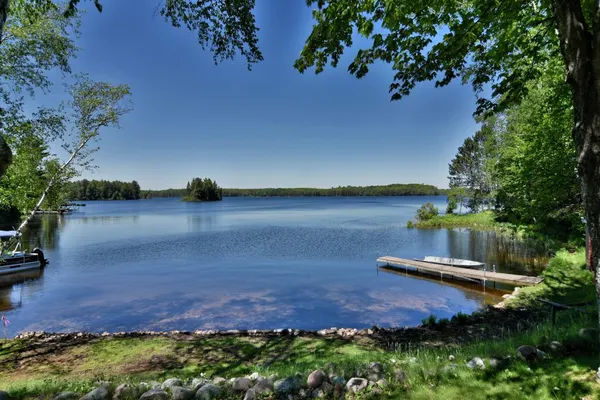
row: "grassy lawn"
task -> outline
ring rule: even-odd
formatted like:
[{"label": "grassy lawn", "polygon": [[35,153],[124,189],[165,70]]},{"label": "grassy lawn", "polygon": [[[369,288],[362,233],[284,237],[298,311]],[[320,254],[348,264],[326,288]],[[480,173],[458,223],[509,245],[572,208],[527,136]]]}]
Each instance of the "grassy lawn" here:
[{"label": "grassy lawn", "polygon": [[[600,399],[600,386],[595,379],[595,372],[598,367],[600,347],[597,336],[580,335],[580,328],[598,327],[597,312],[592,305],[585,311],[559,311],[555,327],[548,321],[543,321],[525,331],[506,332],[483,341],[474,341],[461,345],[449,341],[432,347],[418,343],[401,351],[385,349],[372,342],[312,337],[226,337],[206,338],[192,337],[92,338],[68,341],[47,341],[9,340],[0,342],[0,389],[6,390],[15,398],[48,398],[61,391],[72,391],[83,394],[98,385],[98,381],[108,381],[112,384],[146,382],[174,377],[190,380],[202,374],[230,378],[258,372],[266,376],[272,373],[284,378],[298,372],[306,376],[315,369],[324,368],[348,379],[360,373],[369,362],[377,361],[384,365],[389,383],[383,394],[366,396],[371,398],[440,399]],[[594,299],[593,275],[583,269],[584,254],[581,250],[573,253],[560,251],[545,270],[543,283],[535,287],[521,289],[517,298],[508,302],[508,307],[531,307],[539,305],[536,299],[541,297],[572,304]],[[529,363],[516,358],[516,349],[521,345],[539,346],[553,340],[561,342],[567,348],[567,354]],[[491,357],[502,361],[500,366],[477,370],[468,369],[467,362],[474,357],[480,357],[488,364]],[[407,378],[398,380],[394,370],[402,370]],[[473,326],[466,326],[464,334],[468,335]],[[459,325],[466,316],[455,320]],[[435,324],[422,329],[436,329]]]}]

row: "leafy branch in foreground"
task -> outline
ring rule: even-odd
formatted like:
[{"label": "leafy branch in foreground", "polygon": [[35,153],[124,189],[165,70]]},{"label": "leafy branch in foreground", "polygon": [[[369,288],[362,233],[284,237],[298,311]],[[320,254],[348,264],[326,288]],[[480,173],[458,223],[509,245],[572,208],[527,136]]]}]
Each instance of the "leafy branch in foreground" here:
[{"label": "leafy branch in foreground", "polygon": [[130,88],[126,85],[115,85],[103,82],[94,82],[86,76],[77,76],[77,80],[69,89],[72,99],[67,105],[71,110],[71,116],[70,121],[74,130],[70,133],[71,143],[65,141],[63,147],[69,154],[68,160],[53,165],[53,175],[49,180],[44,191],[26,219],[19,225],[16,235],[6,244],[9,248],[15,245],[23,229],[27,225],[57,184],[77,174],[77,168],[87,168],[91,167],[90,155],[99,148],[88,149],[88,145],[99,137],[102,128],[109,127],[114,127],[118,128],[121,117],[132,109],[130,98]]}]

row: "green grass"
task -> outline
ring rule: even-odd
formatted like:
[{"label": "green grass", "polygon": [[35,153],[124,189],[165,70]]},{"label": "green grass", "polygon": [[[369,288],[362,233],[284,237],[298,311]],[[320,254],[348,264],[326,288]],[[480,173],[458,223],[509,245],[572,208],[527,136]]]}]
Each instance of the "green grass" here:
[{"label": "green grass", "polygon": [[455,214],[437,215],[428,220],[414,222],[414,226],[418,228],[450,228],[463,227],[487,229],[502,226],[496,222],[493,212],[489,211],[466,214]]},{"label": "green grass", "polygon": [[513,300],[509,300],[506,304],[511,304],[515,306],[525,307],[535,305],[537,299],[543,298],[565,304],[577,304],[595,301],[595,290],[593,274],[585,269],[585,249],[580,248],[575,251],[560,250],[556,254],[550,261],[547,267],[542,273],[544,280],[540,285],[522,288],[518,297]]}]

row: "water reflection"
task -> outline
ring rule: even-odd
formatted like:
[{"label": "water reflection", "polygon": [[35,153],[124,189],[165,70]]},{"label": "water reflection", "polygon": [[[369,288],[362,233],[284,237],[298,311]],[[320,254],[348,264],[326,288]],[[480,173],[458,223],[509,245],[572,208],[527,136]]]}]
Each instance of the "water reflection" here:
[{"label": "water reflection", "polygon": [[140,215],[124,215],[108,216],[104,215],[102,216],[86,216],[78,218],[74,218],[73,221],[74,223],[87,224],[98,224],[102,225],[107,224],[128,224],[126,223],[137,224],[140,219]]},{"label": "water reflection", "polygon": [[218,223],[217,219],[221,216],[217,214],[197,214],[193,215],[188,215],[187,218],[188,232],[208,232],[212,231],[214,226]]},{"label": "water reflection", "polygon": [[530,240],[519,240],[496,232],[476,231],[465,229],[447,229],[449,255],[451,257],[485,262],[487,268],[492,269],[495,265],[497,271],[529,275],[538,275],[549,260],[548,250],[538,243]]},{"label": "water reflection", "polygon": [[41,280],[43,273],[43,269],[32,271],[28,271],[7,275],[0,275],[0,312],[13,310],[21,307],[23,302],[23,289],[27,283],[32,281]]}]

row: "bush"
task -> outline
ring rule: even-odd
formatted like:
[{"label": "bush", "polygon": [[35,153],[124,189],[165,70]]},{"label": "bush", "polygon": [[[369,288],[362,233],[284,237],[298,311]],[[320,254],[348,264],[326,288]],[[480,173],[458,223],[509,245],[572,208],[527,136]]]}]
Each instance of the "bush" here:
[{"label": "bush", "polygon": [[429,220],[434,217],[438,215],[438,209],[431,203],[429,202],[422,205],[417,212],[417,219],[420,221],[424,221]]},{"label": "bush", "polygon": [[414,226],[414,224],[410,219],[407,223],[407,228],[413,228]]}]

